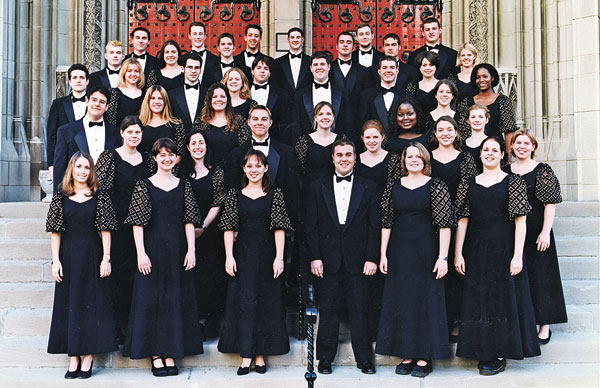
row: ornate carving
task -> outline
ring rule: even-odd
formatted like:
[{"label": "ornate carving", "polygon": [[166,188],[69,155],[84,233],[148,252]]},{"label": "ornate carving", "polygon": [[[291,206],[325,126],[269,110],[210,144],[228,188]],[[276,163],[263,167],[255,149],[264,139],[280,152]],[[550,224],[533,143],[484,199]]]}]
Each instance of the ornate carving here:
[{"label": "ornate carving", "polygon": [[477,48],[481,62],[488,62],[488,43],[487,39],[488,35],[488,0],[469,0],[469,42]]},{"label": "ornate carving", "polygon": [[[219,14],[219,18],[223,21],[230,21],[234,16],[235,11],[234,6],[236,4],[245,4],[240,14],[243,21],[251,21],[260,11],[261,0],[212,0],[209,7],[204,5],[199,16],[202,21],[207,22],[213,18],[215,14],[215,4],[230,4],[230,6],[224,5]],[[249,8],[248,5],[252,5]]]},{"label": "ornate carving", "polygon": [[396,9],[403,5],[408,5],[400,17],[403,23],[413,23],[417,11],[416,9],[417,5],[425,5],[420,13],[421,21],[431,17],[435,17],[437,13],[441,13],[443,8],[443,4],[441,0],[394,0],[390,7],[385,7],[381,16],[381,20],[386,23],[391,23],[395,21],[396,17]]},{"label": "ornate carving", "polygon": [[[342,23],[349,23],[353,20],[353,16],[348,6],[342,9],[342,4],[346,5],[357,5],[358,15],[361,21],[367,23],[373,21],[373,14],[370,6],[367,6],[363,9],[361,0],[313,0],[311,4],[313,13],[317,14],[321,22],[326,23],[330,22],[334,17],[330,8],[327,4],[333,5],[337,4],[338,16]],[[322,10],[321,7],[322,4],[326,6]]]},{"label": "ornate carving", "polygon": [[67,78],[68,66],[61,66],[56,68],[55,76],[56,98],[60,98],[65,96],[69,93],[68,88]]},{"label": "ornate carving", "polygon": [[[185,5],[180,8],[179,5],[179,0],[128,0],[128,10],[134,10],[133,14],[137,20],[142,21],[146,20],[149,15],[147,5],[138,6],[138,3],[154,3],[154,10],[156,19],[163,22],[167,21],[171,18],[171,14],[167,9],[166,4],[175,4],[175,12],[176,18],[180,21],[187,21],[191,16]],[[159,7],[158,3],[162,3],[162,6]]]},{"label": "ornate carving", "polygon": [[84,62],[90,71],[91,72],[98,70],[99,66],[102,62],[102,28],[101,24],[102,18],[102,9],[103,5],[101,0],[85,0],[84,33]]}]

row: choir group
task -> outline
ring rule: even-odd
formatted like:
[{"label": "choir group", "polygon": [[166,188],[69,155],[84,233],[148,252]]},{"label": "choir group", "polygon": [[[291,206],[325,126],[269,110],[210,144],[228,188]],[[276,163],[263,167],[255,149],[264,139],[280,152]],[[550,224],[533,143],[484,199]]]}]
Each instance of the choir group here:
[{"label": "choir group", "polygon": [[552,226],[556,203],[561,202],[560,184],[549,165],[533,160],[538,143],[530,131],[517,128],[511,100],[494,90],[501,78],[492,64],[480,63],[475,47],[466,43],[456,51],[439,43],[441,28],[436,18],[422,23],[426,45],[412,52],[405,64],[399,57],[400,38],[394,32],[383,37],[383,53],[372,47],[374,34],[367,23],[337,36],[336,55],[320,50],[309,56],[303,53],[304,31],[294,27],[287,32],[290,51],[276,60],[260,52],[261,26],[249,24],[244,32],[245,50],[234,56],[235,38],[227,32],[217,37],[218,56],[205,49],[206,25],[194,21],[189,28],[190,51],[184,54],[175,40],[166,40],[155,58],[147,52],[151,35],[143,26],[131,32],[133,52],[126,56],[124,45],[114,40],[105,45],[106,67],[90,75],[85,65],[73,64],[67,73],[71,94],[53,101],[49,116],[47,156],[55,189],[45,228],[51,233],[52,273],[56,283],[48,353],[66,353],[71,358],[65,378],[90,378],[95,354],[118,351],[133,359],[149,358],[154,376],[178,375],[176,359],[202,353],[206,337],[218,337],[218,351],[241,355],[237,375],[266,372],[265,356],[283,355],[290,350],[285,308],[289,289],[299,286],[298,277],[315,282],[319,312],[317,340],[318,372],[331,373],[338,346],[340,320],[347,316],[356,366],[365,374],[375,374],[374,353],[399,357],[396,374],[424,377],[433,371],[433,360],[453,357],[451,343],[457,343],[456,356],[479,360],[479,374],[494,375],[505,370],[506,360],[540,355],[540,345],[550,342],[550,325],[567,320]]}]

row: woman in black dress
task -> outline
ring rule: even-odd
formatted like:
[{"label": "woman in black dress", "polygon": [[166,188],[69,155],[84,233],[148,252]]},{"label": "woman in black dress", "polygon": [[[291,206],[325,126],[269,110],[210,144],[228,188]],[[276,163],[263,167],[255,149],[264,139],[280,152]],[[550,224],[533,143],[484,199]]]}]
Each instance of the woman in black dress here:
[{"label": "woman in black dress", "polygon": [[484,169],[482,174],[461,181],[457,193],[457,213],[459,220],[456,234],[455,267],[460,274],[465,275],[463,298],[457,356],[480,360],[478,368],[481,375],[492,375],[502,372],[506,365],[506,358],[519,360],[524,358],[540,355],[535,319],[526,270],[523,260],[523,249],[526,232],[526,215],[532,210],[527,198],[527,186],[519,175],[506,174],[501,170],[500,163],[503,157],[503,140],[489,136],[482,144],[481,157]]},{"label": "woman in black dress", "polygon": [[438,119],[443,116],[449,116],[456,120],[457,119],[456,110],[456,106],[458,102],[458,92],[454,83],[448,79],[439,80],[431,92],[434,96],[437,103],[435,109],[428,113],[427,120],[429,125],[433,128]]},{"label": "woman in black dress", "polygon": [[401,155],[405,147],[412,142],[418,142],[425,146],[429,144],[431,137],[431,131],[428,130],[427,117],[420,104],[413,97],[403,97],[396,102],[392,107],[389,114],[390,130],[389,136],[385,137],[383,144],[384,149],[395,153]]},{"label": "woman in black dress", "polygon": [[204,222],[202,228],[195,228],[196,246],[196,260],[198,268],[196,272],[196,285],[200,322],[205,325],[207,333],[213,334],[217,332],[224,307],[227,280],[224,270],[225,256],[222,233],[217,229],[215,220],[219,214],[225,194],[224,172],[220,167],[211,165],[211,147],[202,133],[195,129],[187,135],[185,143],[186,147],[181,162],[180,176],[189,180],[197,203],[200,209],[200,214]]},{"label": "woman in black dress", "polygon": [[47,352],[53,354],[67,353],[71,359],[65,378],[88,378],[92,375],[93,355],[117,350],[115,327],[112,311],[109,280],[105,278],[111,274],[110,253],[111,245],[110,232],[118,227],[109,197],[98,190],[98,180],[94,170],[93,160],[89,154],[77,151],[70,160],[59,191],[54,194],[47,217],[46,230],[51,233],[52,263],[52,276],[56,281],[52,317]]},{"label": "woman in black dress", "polygon": [[455,83],[458,91],[457,99],[462,100],[468,97],[472,97],[478,93],[478,89],[470,82],[471,78],[471,74],[474,66],[478,65],[480,61],[477,49],[471,43],[465,43],[459,48],[457,57],[456,66],[457,72],[450,74],[449,79]]},{"label": "woman in black dress", "polygon": [[139,62],[134,58],[129,58],[123,61],[119,74],[119,83],[117,87],[110,90],[111,94],[107,111],[107,121],[115,126],[119,127],[123,118],[129,115],[136,115],[139,113],[141,104],[144,97],[143,90],[145,83],[144,72]]},{"label": "woman in black dress", "polygon": [[463,150],[472,155],[475,160],[478,173],[482,173],[483,167],[480,156],[481,145],[487,136],[485,134],[485,127],[489,120],[489,112],[486,106],[480,105],[473,105],[467,109],[467,122],[469,131],[461,132],[459,127],[459,132],[464,139],[466,135],[466,139],[463,144]]},{"label": "woman in black dress", "polygon": [[178,370],[173,359],[203,353],[203,338],[198,316],[193,269],[196,263],[194,235],[194,227],[203,225],[190,183],[175,177],[171,172],[176,162],[176,146],[169,138],[161,138],[156,141],[152,150],[152,155],[158,166],[157,172],[149,178],[138,181],[134,189],[126,223],[133,225],[133,233],[137,254],[138,271],[135,276],[131,310],[123,355],[135,359],[152,357],[152,372],[156,376],[178,375]]},{"label": "woman in black dress", "polygon": [[379,329],[375,353],[402,357],[403,361],[396,367],[396,374],[411,374],[416,377],[426,377],[432,370],[432,359],[451,358],[446,315],[443,278],[447,272],[451,228],[455,220],[449,190],[442,180],[430,177],[431,167],[429,153],[423,145],[413,142],[402,153],[402,170],[404,177],[387,184],[382,200],[382,225],[380,271],[386,276]]},{"label": "woman in black dress", "polygon": [[[461,151],[461,139],[456,123],[451,116],[442,116],[437,120],[431,145],[432,152],[431,165],[431,177],[440,179],[448,186],[453,205],[455,205],[458,186],[461,180],[474,176],[478,174],[474,158],[468,153]],[[446,306],[448,321],[451,331],[450,336],[451,342],[456,342],[458,337],[458,323],[460,316],[463,284],[461,276],[454,269],[450,269],[445,279]],[[454,239],[451,239],[449,254],[450,263],[454,263]]]},{"label": "woman in black dress", "polygon": [[552,225],[554,220],[555,204],[562,202],[560,187],[558,180],[551,168],[548,164],[536,162],[533,158],[538,144],[536,138],[529,130],[517,130],[514,135],[511,147],[511,153],[517,158],[509,167],[510,172],[522,176],[527,186],[528,199],[532,207],[532,211],[527,217],[527,230],[524,249],[536,322],[540,326],[538,336],[540,344],[546,344],[550,341],[551,333],[549,325],[567,322],[567,316]]},{"label": "woman in black dress", "polygon": [[285,204],[282,192],[278,189],[272,190],[268,170],[267,159],[261,151],[250,149],[243,159],[244,176],[241,190],[232,189],[225,202],[219,227],[224,233],[226,255],[225,268],[230,277],[228,287],[225,318],[221,337],[218,346],[219,351],[225,353],[239,353],[243,360],[236,374],[243,375],[248,373],[253,359],[256,373],[266,373],[265,355],[279,355],[289,353],[289,343],[283,302],[281,274],[284,268],[283,260],[286,231],[291,231],[291,224],[285,208]]},{"label": "woman in black dress", "polygon": [[251,97],[250,85],[246,76],[242,70],[236,67],[234,67],[227,70],[220,82],[226,85],[231,97],[231,103],[233,107],[234,113],[240,115],[245,120],[247,120],[249,116],[249,111],[251,107],[258,104]]},{"label": "woman in black dress", "polygon": [[226,86],[220,83],[214,83],[208,89],[201,114],[201,123],[199,128],[205,136],[207,141],[211,144],[211,150],[213,158],[213,164],[220,167],[227,172],[226,164],[230,158],[230,152],[235,148],[247,141],[251,136],[251,131],[247,123],[242,117],[234,112],[232,105],[231,98]]},{"label": "woman in black dress", "polygon": [[158,68],[150,71],[148,78],[147,87],[158,85],[164,86],[165,90],[169,91],[183,85],[184,81],[183,67],[178,63],[181,56],[181,51],[178,43],[173,40],[166,40],[157,54],[158,64]]},{"label": "woman in black dress", "polygon": [[419,68],[420,76],[420,80],[414,80],[408,83],[406,87],[406,91],[413,96],[419,103],[425,112],[429,112],[436,108],[437,103],[432,91],[439,80],[435,77],[435,73],[440,64],[440,58],[438,54],[432,51],[424,51],[416,56],[415,61]]},{"label": "woman in black dress", "polygon": [[142,139],[142,125],[138,117],[132,115],[124,118],[122,122],[120,131],[123,145],[113,150],[106,150],[100,154],[97,165],[97,173],[101,189],[109,195],[115,208],[115,213],[119,228],[111,233],[111,252],[113,271],[111,278],[111,291],[117,329],[118,344],[123,344],[129,316],[136,263],[136,254],[131,226],[124,223],[128,210],[135,183],[139,180],[149,177],[156,166],[143,156],[136,148]]}]

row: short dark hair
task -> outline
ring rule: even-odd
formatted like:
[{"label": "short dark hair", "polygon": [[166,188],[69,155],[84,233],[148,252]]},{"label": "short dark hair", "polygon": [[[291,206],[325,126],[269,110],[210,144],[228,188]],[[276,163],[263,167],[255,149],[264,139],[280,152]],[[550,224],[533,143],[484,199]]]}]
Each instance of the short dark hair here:
[{"label": "short dark hair", "polygon": [[476,83],[476,79],[477,71],[482,68],[486,69],[489,72],[493,79],[492,83],[492,87],[496,87],[499,83],[499,74],[496,68],[492,65],[488,63],[480,63],[474,67],[471,73],[471,77],[470,82],[471,85],[478,90]]},{"label": "short dark hair", "polygon": [[336,140],[332,145],[332,155],[336,154],[335,153],[335,148],[338,146],[350,145],[353,149],[353,152],[356,156],[356,147],[355,143],[351,140],[344,136],[341,138]]},{"label": "short dark hair", "polygon": [[107,104],[110,100],[110,96],[111,96],[109,89],[101,85],[98,85],[91,88],[91,89],[87,91],[87,95],[90,96],[95,93],[98,92],[105,96],[107,100]]},{"label": "short dark hair", "polygon": [[235,46],[235,40],[233,35],[229,33],[225,32],[226,33],[223,33],[218,36],[217,45],[219,45],[222,39],[227,38],[231,39],[232,42]]},{"label": "short dark hair", "polygon": [[130,32],[130,37],[133,38],[134,34],[138,31],[142,31],[146,33],[148,37],[148,40],[150,40],[150,31],[144,27],[140,26],[139,26],[132,30],[131,34]]},{"label": "short dark hair", "polygon": [[494,141],[498,143],[500,147],[501,152],[504,153],[506,148],[504,142],[500,137],[496,136],[488,136],[481,142],[480,151],[480,155],[483,149],[483,144],[484,144],[488,141]]},{"label": "short dark hair", "polygon": [[311,55],[311,64],[312,66],[312,62],[316,59],[325,59],[327,62],[327,64],[331,64],[332,59],[333,55],[328,51],[320,50],[322,51],[317,51]]},{"label": "short dark hair", "polygon": [[189,24],[188,33],[192,33],[191,32],[192,27],[201,27],[203,28],[205,33],[206,33],[206,28],[205,24],[199,21],[195,21]]},{"label": "short dark hair", "polygon": [[399,36],[395,33],[388,33],[383,37],[382,42],[385,42],[385,40],[391,38],[397,41],[398,44],[400,44],[400,40]]},{"label": "short dark hair", "polygon": [[436,23],[440,29],[441,27],[441,25],[438,19],[434,17],[430,17],[426,19],[422,22],[421,28],[424,29],[425,24]]},{"label": "short dark hair", "polygon": [[354,35],[349,31],[342,31],[337,35],[336,42],[338,42],[340,37],[343,36],[349,36],[351,37],[353,42],[354,42]]},{"label": "short dark hair", "polygon": [[458,90],[455,84],[452,80],[446,78],[446,79],[439,80],[434,87],[431,92],[433,95],[437,94],[438,90],[439,90],[440,86],[445,85],[449,87],[454,99],[458,98]]},{"label": "short dark hair", "polygon": [[[268,161],[266,155],[261,151],[250,148],[243,158],[242,161],[241,166],[243,170],[243,168],[250,158],[254,156],[263,166],[268,166]],[[272,190],[272,182],[269,175],[268,171],[264,173],[261,183],[262,188],[263,192],[267,193]],[[242,174],[241,189],[247,186],[249,182],[246,174]]]},{"label": "short dark hair", "polygon": [[439,54],[432,51],[425,51],[418,53],[415,58],[415,63],[419,68],[421,65],[423,60],[426,59],[433,65],[438,69],[440,64],[440,58]]},{"label": "short dark hair", "polygon": [[71,79],[71,75],[73,71],[82,71],[85,73],[86,79],[89,78],[89,71],[85,65],[78,63],[71,65],[68,70],[68,79]]},{"label": "short dark hair", "polygon": [[181,65],[185,67],[187,63],[188,60],[195,60],[200,62],[200,66],[202,66],[203,60],[201,55],[196,52],[192,51],[190,51],[182,56],[180,63]]},{"label": "short dark hair", "polygon": [[248,35],[247,34],[250,28],[251,29],[255,29],[259,31],[260,37],[262,37],[262,35],[263,31],[261,26],[257,24],[250,24],[246,26],[244,35]]},{"label": "short dark hair", "polygon": [[422,134],[427,131],[427,116],[418,101],[411,96],[406,96],[401,98],[392,105],[388,117],[390,138],[395,138],[404,131],[398,126],[397,117],[398,111],[401,105],[407,104],[411,106],[415,112],[416,116],[416,123],[412,130],[413,133]]},{"label": "short dark hair", "polygon": [[385,61],[391,61],[395,63],[396,63],[396,67],[398,67],[398,64],[397,59],[391,56],[387,55],[384,55],[380,57],[378,64],[378,69],[381,68],[382,63]]},{"label": "short dark hair", "polygon": [[253,71],[257,65],[261,62],[262,62],[268,66],[271,72],[273,71],[274,67],[274,62],[273,58],[270,57],[265,55],[259,55],[261,54],[257,55],[256,56],[252,63],[251,68]]},{"label": "short dark hair", "polygon": [[130,126],[134,125],[138,125],[143,131],[143,126],[141,122],[141,121],[137,115],[127,115],[122,121],[120,126],[120,130],[121,132],[125,130]]},{"label": "short dark hair", "polygon": [[163,137],[156,140],[153,145],[151,151],[151,155],[154,156],[158,155],[159,152],[160,154],[160,150],[164,148],[171,152],[175,154],[178,154],[176,144],[171,139],[167,137]]},{"label": "short dark hair", "polygon": [[287,34],[288,38],[292,32],[299,32],[301,35],[301,37],[304,37],[304,32],[301,28],[297,27],[293,27],[288,30]]}]

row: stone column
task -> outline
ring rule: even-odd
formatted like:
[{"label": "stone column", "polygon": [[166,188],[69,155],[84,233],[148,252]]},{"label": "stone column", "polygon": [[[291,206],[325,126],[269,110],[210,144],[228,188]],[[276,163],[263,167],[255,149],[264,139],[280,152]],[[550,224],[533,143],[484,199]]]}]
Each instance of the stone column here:
[{"label": "stone column", "polygon": [[262,0],[261,13],[261,23],[266,32],[268,30],[268,44],[268,52],[272,57],[276,58],[288,51],[287,32],[291,27],[299,27],[304,29],[305,33],[305,52],[307,46],[306,41],[310,34],[310,30],[307,31],[304,25],[304,8],[305,2],[294,0],[280,0],[274,1]]},{"label": "stone column", "polygon": [[88,69],[92,72],[100,69],[102,62],[103,55],[102,40],[102,27],[101,23],[102,19],[102,12],[103,6],[101,0],[85,0],[84,37],[84,62]]}]

